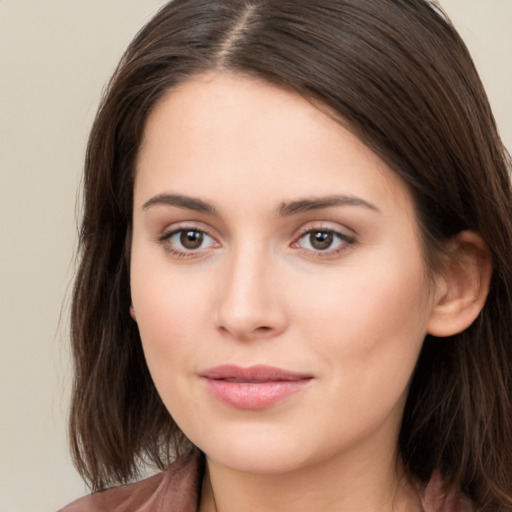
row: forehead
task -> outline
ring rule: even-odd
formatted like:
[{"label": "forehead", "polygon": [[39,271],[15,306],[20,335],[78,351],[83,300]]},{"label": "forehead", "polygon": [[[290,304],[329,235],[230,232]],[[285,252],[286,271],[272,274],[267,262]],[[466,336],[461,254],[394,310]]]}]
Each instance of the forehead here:
[{"label": "forehead", "polygon": [[263,197],[269,202],[278,202],[289,197],[340,193],[363,196],[369,201],[400,203],[408,207],[411,199],[400,179],[377,156],[349,131],[297,93],[271,85],[263,81],[230,74],[214,74],[196,76],[171,90],[156,106],[148,119],[137,163],[135,195],[139,204],[151,196],[164,192],[191,193],[201,197],[217,196],[245,208]]}]

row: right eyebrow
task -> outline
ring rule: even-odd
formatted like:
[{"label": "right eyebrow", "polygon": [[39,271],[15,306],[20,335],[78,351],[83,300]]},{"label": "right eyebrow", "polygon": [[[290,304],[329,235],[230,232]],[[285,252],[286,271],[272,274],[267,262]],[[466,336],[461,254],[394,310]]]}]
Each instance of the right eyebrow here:
[{"label": "right eyebrow", "polygon": [[147,210],[152,207],[158,205],[166,205],[210,214],[214,215],[218,215],[218,213],[214,206],[198,198],[195,198],[179,194],[171,194],[163,193],[155,196],[146,201],[143,206],[143,210]]}]

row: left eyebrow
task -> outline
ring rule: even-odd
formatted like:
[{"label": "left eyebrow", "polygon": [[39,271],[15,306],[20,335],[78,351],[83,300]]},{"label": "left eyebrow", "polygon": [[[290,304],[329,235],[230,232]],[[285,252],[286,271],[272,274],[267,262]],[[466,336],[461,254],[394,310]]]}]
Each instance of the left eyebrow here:
[{"label": "left eyebrow", "polygon": [[354,207],[362,207],[380,213],[380,211],[375,205],[356,196],[344,195],[333,195],[319,198],[307,198],[281,203],[277,209],[277,214],[282,217],[285,217],[314,210],[322,209],[332,207],[343,207],[347,206]]}]

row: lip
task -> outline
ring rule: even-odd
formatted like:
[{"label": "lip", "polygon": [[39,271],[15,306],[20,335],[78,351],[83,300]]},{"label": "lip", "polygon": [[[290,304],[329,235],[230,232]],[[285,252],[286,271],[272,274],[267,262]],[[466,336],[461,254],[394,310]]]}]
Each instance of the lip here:
[{"label": "lip", "polygon": [[208,369],[199,375],[205,382],[209,391],[218,399],[224,403],[236,408],[253,410],[267,408],[299,392],[309,385],[313,378],[311,374],[298,373],[275,367],[262,365],[256,365],[248,367],[241,367],[234,365],[222,365]]}]

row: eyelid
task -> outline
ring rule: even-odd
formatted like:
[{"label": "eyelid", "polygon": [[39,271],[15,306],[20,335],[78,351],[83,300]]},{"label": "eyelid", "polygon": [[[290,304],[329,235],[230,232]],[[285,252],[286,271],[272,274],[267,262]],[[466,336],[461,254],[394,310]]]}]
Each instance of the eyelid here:
[{"label": "eyelid", "polygon": [[[353,231],[348,229],[341,229],[338,227],[327,226],[324,222],[315,226],[311,224],[301,227],[291,243],[291,247],[304,252],[306,254],[311,257],[328,259],[333,258],[350,249],[357,243],[357,238]],[[299,241],[307,235],[316,232],[328,232],[334,234],[338,239],[342,241],[339,245],[331,249],[327,249],[323,250],[319,249],[308,249],[300,246]],[[345,232],[350,230],[350,234]]]},{"label": "eyelid", "polygon": [[217,232],[210,226],[199,221],[186,220],[184,221],[178,221],[170,224],[166,224],[165,227],[161,228],[156,235],[156,239],[159,240],[169,237],[178,232],[189,230],[190,231],[197,231],[203,233],[216,240],[217,242],[220,237]]},{"label": "eyelid", "polygon": [[323,221],[325,222],[310,222],[304,225],[297,229],[294,235],[294,240],[297,240],[306,234],[313,232],[323,231],[330,232],[340,235],[343,238],[349,240],[354,240],[357,238],[357,234],[354,230],[344,226],[338,224],[334,225],[332,223]]},{"label": "eyelid", "polygon": [[[183,221],[179,223],[173,224],[164,229],[158,236],[156,241],[163,246],[164,250],[175,257],[182,258],[193,258],[204,257],[209,250],[218,248],[221,245],[215,235],[211,234],[211,230],[200,226],[201,223]],[[178,234],[187,231],[194,231],[200,233],[209,238],[214,242],[207,247],[204,247],[196,249],[182,249],[174,247],[170,242],[171,238]]]},{"label": "eyelid", "polygon": [[[182,258],[199,258],[206,257],[212,250],[221,247],[218,236],[209,226],[205,226],[202,222],[188,221],[183,221],[169,225],[158,234],[155,241],[163,246],[164,250],[175,257]],[[300,227],[293,236],[293,240],[290,244],[291,248],[301,251],[307,256],[311,257],[326,258],[324,259],[333,258],[350,249],[357,241],[354,231],[348,228],[344,227],[328,225],[324,222],[316,224],[312,222]],[[174,236],[185,231],[196,231],[211,239],[213,242],[206,247],[200,247],[196,249],[181,249],[170,243],[170,239]],[[317,232],[330,232],[341,242],[333,248],[319,249],[302,247],[299,242],[305,236]]]}]

